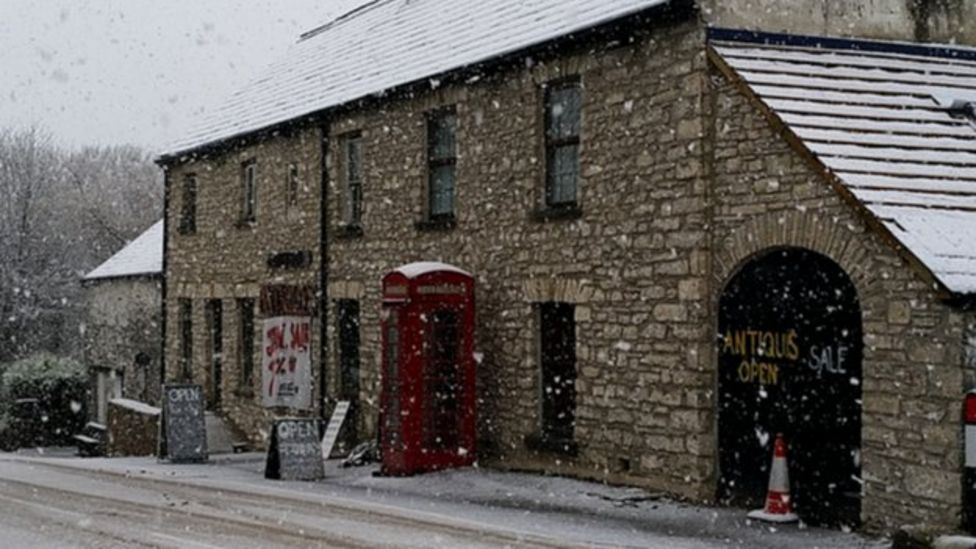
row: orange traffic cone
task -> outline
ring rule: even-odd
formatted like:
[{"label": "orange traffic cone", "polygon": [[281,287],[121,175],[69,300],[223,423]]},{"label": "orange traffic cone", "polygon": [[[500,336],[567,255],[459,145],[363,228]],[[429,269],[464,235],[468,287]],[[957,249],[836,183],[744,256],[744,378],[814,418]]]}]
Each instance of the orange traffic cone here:
[{"label": "orange traffic cone", "polygon": [[748,513],[749,518],[778,523],[798,522],[799,518],[792,510],[792,502],[790,494],[788,470],[786,456],[786,445],[782,434],[778,433],[775,440],[771,470],[765,507]]}]

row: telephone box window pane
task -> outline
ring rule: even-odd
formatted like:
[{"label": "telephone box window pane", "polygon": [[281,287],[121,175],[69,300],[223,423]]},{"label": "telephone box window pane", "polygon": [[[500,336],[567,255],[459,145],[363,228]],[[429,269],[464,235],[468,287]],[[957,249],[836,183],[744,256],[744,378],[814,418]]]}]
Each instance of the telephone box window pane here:
[{"label": "telephone box window pane", "polygon": [[458,314],[453,311],[437,311],[431,317],[428,331],[427,358],[427,367],[425,371],[425,396],[427,403],[427,415],[425,429],[425,443],[428,448],[449,449],[458,447],[460,413],[458,392],[460,385],[457,355],[459,343]]},{"label": "telephone box window pane", "polygon": [[542,422],[541,428],[543,439],[558,442],[570,442],[574,436],[576,399],[575,387],[576,375],[575,328],[574,311],[575,307],[571,304],[550,302],[540,305],[540,337]]},{"label": "telephone box window pane", "polygon": [[400,418],[399,367],[399,311],[395,308],[390,308],[386,324],[386,347],[384,357],[384,369],[383,373],[385,380],[384,386],[386,393],[385,408],[382,412],[383,416],[383,436],[385,440],[385,447],[393,451],[402,451],[402,442],[400,436],[401,416]]}]

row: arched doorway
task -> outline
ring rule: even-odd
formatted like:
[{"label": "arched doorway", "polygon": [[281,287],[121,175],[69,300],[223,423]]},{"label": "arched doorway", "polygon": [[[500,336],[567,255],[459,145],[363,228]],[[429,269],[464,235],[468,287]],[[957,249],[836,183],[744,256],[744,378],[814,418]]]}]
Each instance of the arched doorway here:
[{"label": "arched doorway", "polygon": [[776,433],[783,433],[788,446],[791,489],[797,513],[810,524],[858,525],[860,514],[861,381],[863,344],[860,307],[856,290],[846,273],[835,262],[810,250],[791,248],[768,252],[749,261],[727,284],[719,302],[719,337],[718,414],[719,500],[736,505],[761,507],[768,483],[772,444]]}]

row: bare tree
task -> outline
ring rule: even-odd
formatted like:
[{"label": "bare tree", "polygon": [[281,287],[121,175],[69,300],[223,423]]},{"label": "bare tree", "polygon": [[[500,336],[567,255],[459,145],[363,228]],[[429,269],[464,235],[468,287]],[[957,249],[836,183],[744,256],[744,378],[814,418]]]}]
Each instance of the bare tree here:
[{"label": "bare tree", "polygon": [[145,151],[129,146],[87,148],[74,152],[66,152],[54,145],[49,134],[36,127],[22,130],[0,130],[0,296],[0,363],[36,350],[44,350],[65,354],[74,352],[81,304],[79,277],[104,260],[161,217],[162,179]]}]

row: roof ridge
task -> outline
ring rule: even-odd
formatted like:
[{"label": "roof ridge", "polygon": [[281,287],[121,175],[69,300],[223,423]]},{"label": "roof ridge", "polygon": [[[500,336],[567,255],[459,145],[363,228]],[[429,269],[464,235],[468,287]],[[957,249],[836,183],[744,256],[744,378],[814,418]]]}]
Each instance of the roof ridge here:
[{"label": "roof ridge", "polygon": [[976,47],[948,44],[926,43],[891,40],[781,33],[710,26],[707,30],[708,41],[722,41],[760,44],[770,46],[812,47],[819,49],[851,50],[863,53],[893,53],[926,57],[945,58],[969,61],[976,61]]},{"label": "roof ridge", "polygon": [[338,25],[353,19],[372,9],[377,7],[381,4],[383,4],[397,0],[368,0],[354,8],[319,26],[300,34],[298,42],[302,42]]}]

